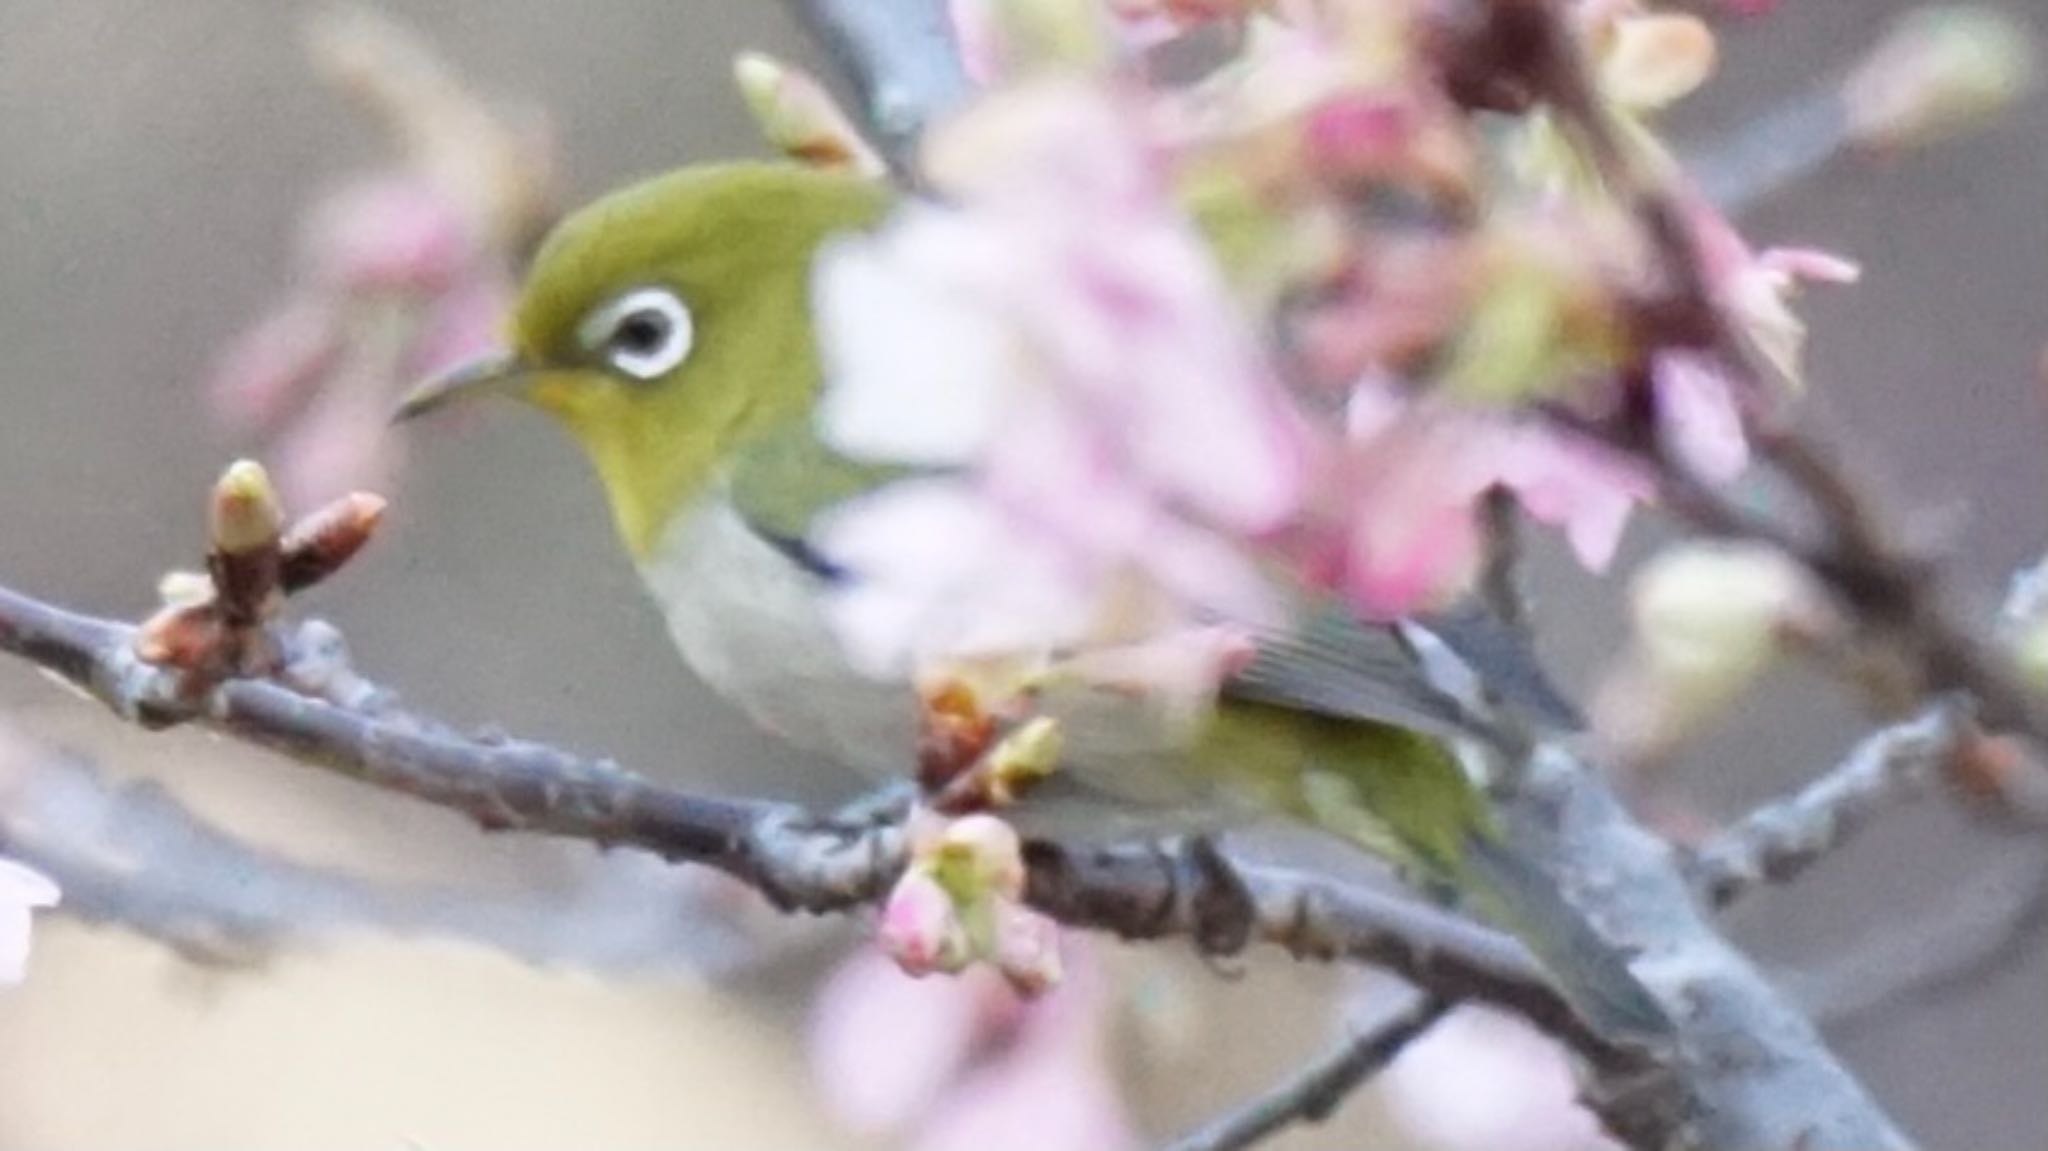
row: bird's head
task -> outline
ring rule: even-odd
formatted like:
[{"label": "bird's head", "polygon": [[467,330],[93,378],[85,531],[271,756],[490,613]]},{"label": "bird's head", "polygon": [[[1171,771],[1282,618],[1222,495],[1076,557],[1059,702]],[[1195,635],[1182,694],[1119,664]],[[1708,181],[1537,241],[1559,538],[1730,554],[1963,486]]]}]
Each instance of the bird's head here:
[{"label": "bird's head", "polygon": [[461,400],[492,394],[521,398],[562,423],[588,455],[608,495],[619,533],[636,558],[648,554],[673,516],[693,499],[748,437],[807,415],[815,401],[820,372],[810,316],[810,272],[819,246],[834,233],[873,226],[888,207],[888,192],[873,181],[784,164],[742,164],[690,167],[614,193],[566,218],[543,243],[524,282],[509,328],[509,348],[418,385],[401,403],[397,418],[407,419]]}]

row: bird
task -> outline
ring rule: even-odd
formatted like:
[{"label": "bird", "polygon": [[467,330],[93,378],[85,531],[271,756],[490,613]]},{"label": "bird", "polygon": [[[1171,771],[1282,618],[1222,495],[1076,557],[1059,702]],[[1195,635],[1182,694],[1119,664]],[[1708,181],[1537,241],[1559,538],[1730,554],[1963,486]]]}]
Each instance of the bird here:
[{"label": "bird", "polygon": [[[617,532],[682,657],[698,676],[778,738],[875,777],[903,777],[915,762],[919,703],[910,683],[855,668],[831,630],[821,603],[839,573],[810,539],[819,517],[895,478],[891,470],[840,455],[819,438],[814,417],[825,379],[811,308],[815,257],[838,236],[879,229],[903,197],[881,181],[784,161],[696,163],[610,193],[565,217],[537,249],[510,316],[508,346],[420,383],[398,405],[400,421],[492,394],[522,401],[559,423],[589,458]],[[1658,1036],[1670,1025],[1653,998],[1532,864],[1512,849],[1450,743],[1474,713],[1423,674],[1412,635],[1357,619],[1340,605],[1318,605],[1287,629],[1264,632],[1204,723],[1134,739],[1154,727],[1114,707],[1065,734],[1058,778],[1075,780],[1081,807],[1099,803],[1109,827],[1136,811],[1207,812],[1226,823],[1269,813],[1323,830],[1395,866],[1427,890],[1452,896],[1525,941],[1588,1023],[1622,1040]],[[1571,722],[1569,706],[1473,612],[1450,612],[1428,634],[1497,671],[1502,693],[1557,721]]]}]

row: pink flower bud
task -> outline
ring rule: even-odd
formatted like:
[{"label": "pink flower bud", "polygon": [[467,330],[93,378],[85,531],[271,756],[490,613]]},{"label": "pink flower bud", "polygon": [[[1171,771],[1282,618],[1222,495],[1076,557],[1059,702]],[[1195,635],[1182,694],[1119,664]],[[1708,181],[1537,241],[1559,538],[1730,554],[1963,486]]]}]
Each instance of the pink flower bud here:
[{"label": "pink flower bud", "polygon": [[920,976],[936,972],[953,973],[962,970],[972,958],[969,938],[949,893],[930,872],[914,867],[899,880],[883,908],[877,934],[878,945],[908,974]]},{"label": "pink flower bud", "polygon": [[992,814],[978,813],[964,816],[952,822],[942,836],[938,849],[944,862],[957,863],[958,870],[949,869],[948,878],[958,875],[971,889],[954,893],[974,900],[991,897],[1014,899],[1021,895],[1026,874],[1020,837],[1006,821]]},{"label": "pink flower bud", "polygon": [[1005,901],[996,908],[992,963],[1019,993],[1028,996],[1040,995],[1058,985],[1063,975],[1059,927],[1053,920],[1019,904]]}]

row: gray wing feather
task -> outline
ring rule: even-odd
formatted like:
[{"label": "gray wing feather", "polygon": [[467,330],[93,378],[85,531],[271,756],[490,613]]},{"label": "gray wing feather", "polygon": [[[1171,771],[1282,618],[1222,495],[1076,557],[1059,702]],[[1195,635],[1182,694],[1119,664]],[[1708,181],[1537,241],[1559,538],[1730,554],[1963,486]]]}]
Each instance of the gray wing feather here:
[{"label": "gray wing feather", "polygon": [[1256,638],[1257,653],[1252,662],[1224,685],[1224,697],[1346,719],[1371,721],[1447,735],[1469,732],[1471,716],[1456,699],[1432,685],[1403,641],[1391,629],[1364,623],[1335,608],[1313,609],[1296,629],[1285,633],[1263,633]]},{"label": "gray wing feather", "polygon": [[[1347,719],[1374,721],[1450,736],[1480,733],[1487,725],[1474,706],[1435,681],[1415,650],[1395,628],[1361,622],[1339,607],[1312,607],[1297,630],[1257,636],[1258,653],[1250,665],[1224,685],[1225,697]],[[1583,726],[1578,710],[1552,685],[1522,638],[1477,607],[1455,609],[1416,621],[1454,655],[1501,702],[1553,729],[1575,730]]]}]

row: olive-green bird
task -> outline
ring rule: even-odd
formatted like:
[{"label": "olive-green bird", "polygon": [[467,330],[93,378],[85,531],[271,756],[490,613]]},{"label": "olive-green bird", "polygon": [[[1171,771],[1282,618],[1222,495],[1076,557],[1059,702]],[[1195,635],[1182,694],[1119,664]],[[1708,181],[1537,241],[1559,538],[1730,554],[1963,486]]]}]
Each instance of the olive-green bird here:
[{"label": "olive-green bird", "polygon": [[[694,166],[615,193],[565,220],[539,250],[512,318],[510,350],[419,386],[400,408],[405,418],[471,395],[500,394],[522,399],[560,422],[590,457],[620,534],[689,666],[773,734],[878,777],[902,776],[913,765],[918,702],[909,684],[870,679],[847,664],[819,604],[837,574],[805,542],[813,518],[889,477],[834,454],[813,431],[822,373],[810,316],[813,257],[833,235],[877,226],[896,194],[869,180],[786,164]],[[1262,637],[1256,659],[1230,683],[1215,716],[1193,734],[1136,714],[1070,726],[1059,779],[1078,781],[1114,820],[1136,809],[1213,812],[1219,821],[1275,812],[1308,823],[1365,848],[1524,938],[1588,1020],[1618,1036],[1647,1037],[1667,1026],[1655,1003],[1533,870],[1511,854],[1492,828],[1484,801],[1441,739],[1470,716],[1419,671],[1412,644],[1328,606],[1306,610],[1293,633]],[[1433,621],[1433,628],[1502,694],[1553,716],[1563,708],[1513,646],[1468,615]]]}]

